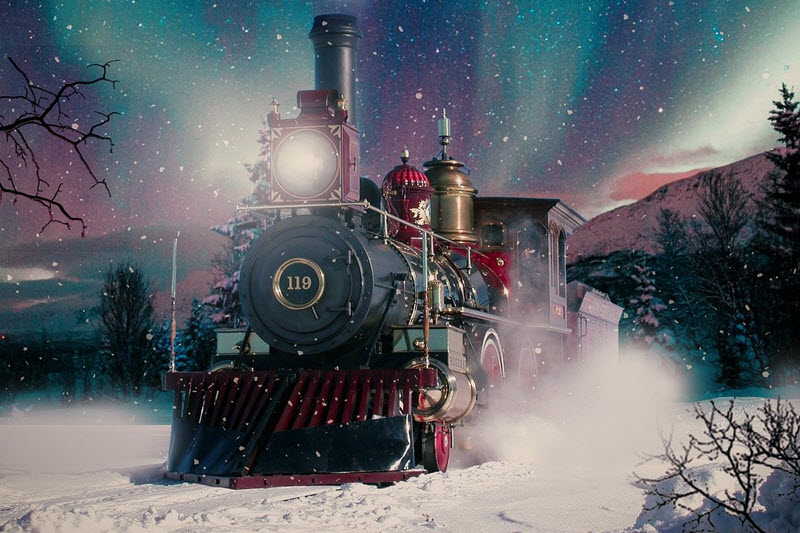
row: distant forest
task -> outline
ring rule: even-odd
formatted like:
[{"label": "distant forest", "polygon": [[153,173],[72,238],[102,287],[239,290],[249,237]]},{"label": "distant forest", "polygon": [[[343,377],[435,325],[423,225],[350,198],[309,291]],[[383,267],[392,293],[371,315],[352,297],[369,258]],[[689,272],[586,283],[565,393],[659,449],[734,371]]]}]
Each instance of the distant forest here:
[{"label": "distant forest", "polygon": [[722,388],[797,385],[800,379],[800,274],[800,113],[794,93],[784,85],[768,119],[779,134],[781,146],[765,154],[777,168],[768,178],[762,199],[754,199],[737,179],[718,172],[709,173],[698,190],[699,210],[696,218],[686,219],[666,208],[658,214],[657,254],[621,250],[604,257],[590,257],[570,266],[569,278],[580,279],[608,293],[612,300],[626,308],[620,328],[621,342],[657,356],[677,371],[703,373]]}]

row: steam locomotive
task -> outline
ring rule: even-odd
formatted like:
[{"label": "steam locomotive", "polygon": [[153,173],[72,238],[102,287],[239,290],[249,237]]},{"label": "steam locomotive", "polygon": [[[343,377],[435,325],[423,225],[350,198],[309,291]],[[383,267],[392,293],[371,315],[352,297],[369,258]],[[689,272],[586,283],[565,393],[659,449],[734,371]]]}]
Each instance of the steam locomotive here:
[{"label": "steam locomotive", "polygon": [[439,153],[424,164],[424,173],[408,163],[410,155],[404,149],[400,164],[387,173],[381,187],[359,175],[359,138],[354,111],[356,52],[361,35],[355,17],[337,14],[316,16],[310,35],[315,51],[316,89],[299,91],[297,118],[282,118],[274,99],[268,119],[270,142],[270,204],[242,209],[273,213],[276,219],[250,247],[240,271],[239,296],[250,327],[245,331],[219,331],[217,363],[208,372],[167,372],[162,386],[176,393],[167,477],[237,488],[295,484],[390,483],[423,473],[447,470],[455,427],[491,404],[493,390],[512,378],[533,389],[545,376],[593,353],[616,354],[620,308],[599,292],[579,282],[566,283],[566,238],[585,220],[558,199],[478,197],[466,166],[447,153],[451,139],[450,122],[444,113],[438,123]]}]

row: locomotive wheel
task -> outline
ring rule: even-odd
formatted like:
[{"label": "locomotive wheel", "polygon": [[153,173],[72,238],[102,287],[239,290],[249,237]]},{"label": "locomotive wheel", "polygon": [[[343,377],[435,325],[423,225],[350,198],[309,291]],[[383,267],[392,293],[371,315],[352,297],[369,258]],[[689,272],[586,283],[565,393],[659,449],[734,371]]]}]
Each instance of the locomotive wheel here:
[{"label": "locomotive wheel", "polygon": [[499,384],[503,377],[502,356],[502,349],[496,332],[491,328],[485,335],[481,353],[481,365],[488,378],[487,386],[492,387]]},{"label": "locomotive wheel", "polygon": [[539,360],[534,350],[529,344],[524,345],[520,351],[519,370],[521,384],[531,389],[536,389],[539,382],[538,371],[539,373]]},{"label": "locomotive wheel", "polygon": [[421,445],[423,467],[430,473],[437,472],[446,472],[449,463],[452,440],[451,428],[449,424],[427,424],[423,433]]}]

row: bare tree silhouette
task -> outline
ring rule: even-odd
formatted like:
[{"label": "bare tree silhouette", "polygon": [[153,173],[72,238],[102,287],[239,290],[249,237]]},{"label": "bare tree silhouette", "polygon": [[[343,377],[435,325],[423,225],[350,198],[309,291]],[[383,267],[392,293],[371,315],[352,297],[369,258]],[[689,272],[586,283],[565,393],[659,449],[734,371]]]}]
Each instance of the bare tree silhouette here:
[{"label": "bare tree silhouette", "polygon": [[99,179],[86,157],[85,151],[90,141],[107,142],[112,152],[114,144],[111,137],[101,131],[118,112],[92,111],[96,118],[83,125],[71,116],[76,112],[85,112],[87,98],[84,91],[87,87],[108,84],[115,88],[118,81],[107,76],[112,60],[103,64],[91,64],[87,68],[101,69],[101,73],[88,79],[65,82],[57,89],[49,89],[31,80],[26,73],[11,57],[7,58],[24,83],[18,94],[0,95],[0,134],[4,134],[7,152],[0,154],[0,201],[4,194],[12,197],[14,203],[21,198],[42,206],[47,210],[48,220],[41,229],[40,233],[51,224],[56,223],[71,229],[73,223],[79,223],[84,237],[87,226],[83,218],[72,214],[59,199],[63,182],[53,187],[43,175],[38,156],[43,149],[31,140],[37,135],[44,135],[50,143],[65,146],[75,153],[80,162],[94,182],[89,189],[99,186],[103,187],[110,196],[110,190],[105,179]]}]

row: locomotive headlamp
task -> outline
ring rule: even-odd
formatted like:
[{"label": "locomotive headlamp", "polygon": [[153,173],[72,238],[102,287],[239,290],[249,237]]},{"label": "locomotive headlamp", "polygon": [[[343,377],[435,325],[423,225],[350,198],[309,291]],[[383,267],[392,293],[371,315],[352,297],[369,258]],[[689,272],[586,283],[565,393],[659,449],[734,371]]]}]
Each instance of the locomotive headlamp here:
[{"label": "locomotive headlamp", "polygon": [[267,116],[270,127],[271,161],[270,204],[306,202],[354,202],[360,200],[358,131],[348,120],[347,101],[335,90],[298,91],[298,105],[301,114],[295,119],[283,119],[275,111]]},{"label": "locomotive headlamp", "polygon": [[336,147],[329,138],[318,131],[310,129],[304,129],[292,133],[280,141],[275,151],[275,178],[282,189],[297,198],[315,198],[328,189],[336,181],[339,168],[339,158]]}]

